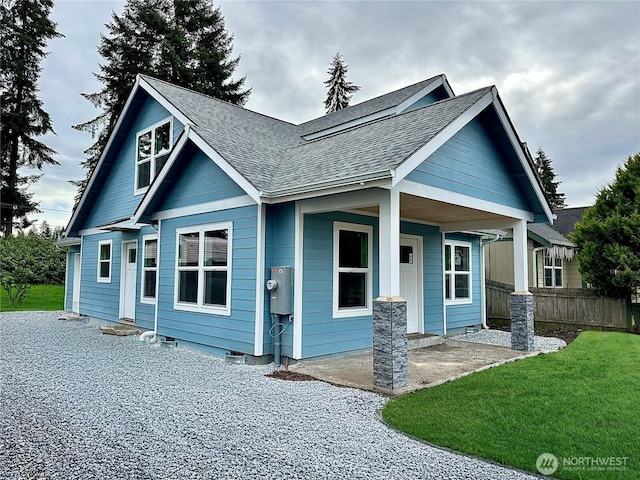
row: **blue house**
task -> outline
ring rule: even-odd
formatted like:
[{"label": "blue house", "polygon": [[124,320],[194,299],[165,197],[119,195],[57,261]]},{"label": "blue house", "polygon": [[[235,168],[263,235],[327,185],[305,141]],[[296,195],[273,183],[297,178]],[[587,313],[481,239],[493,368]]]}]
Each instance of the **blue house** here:
[{"label": "blue house", "polygon": [[61,243],[69,246],[65,308],[103,322],[126,322],[175,340],[180,345],[199,348],[219,355],[240,353],[266,360],[274,353],[269,298],[265,285],[273,266],[292,266],[292,314],[282,322],[282,355],[302,359],[365,349],[372,347],[372,300],[379,296],[401,296],[407,300],[407,333],[448,335],[483,323],[482,243],[493,231],[513,231],[515,290],[527,293],[527,222],[551,222],[551,212],[495,86],[455,96],[444,74],[298,125],[288,123],[140,74],[85,191],[72,216]]}]

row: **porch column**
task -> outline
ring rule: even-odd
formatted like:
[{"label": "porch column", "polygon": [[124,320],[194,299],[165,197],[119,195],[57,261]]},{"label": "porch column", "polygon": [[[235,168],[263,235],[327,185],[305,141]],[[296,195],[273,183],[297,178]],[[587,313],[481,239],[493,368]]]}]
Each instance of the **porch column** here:
[{"label": "porch column", "polygon": [[398,191],[391,190],[382,194],[384,195],[379,204],[379,297],[373,300],[373,378],[375,388],[392,391],[408,386],[407,320],[406,301],[400,297],[400,199]]},{"label": "porch column", "polygon": [[528,290],[527,231],[527,224],[526,220],[518,220],[513,228],[514,266],[515,290],[511,295],[510,302],[511,324],[511,333],[512,349],[522,351],[531,351],[534,347],[533,295]]},{"label": "porch column", "polygon": [[379,208],[379,296],[384,296],[388,297],[399,296],[400,290],[399,286],[400,278],[400,207],[399,191],[389,190],[387,195],[380,201]]}]

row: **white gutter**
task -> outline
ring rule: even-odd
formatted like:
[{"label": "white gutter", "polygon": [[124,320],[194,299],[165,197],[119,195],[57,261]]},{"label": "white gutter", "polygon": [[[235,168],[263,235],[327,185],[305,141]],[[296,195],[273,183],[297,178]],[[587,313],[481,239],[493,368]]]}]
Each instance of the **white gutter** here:
[{"label": "white gutter", "polygon": [[538,283],[537,254],[540,251],[544,250],[547,247],[538,247],[532,250],[532,256],[533,278],[533,283],[535,288],[539,287]]},{"label": "white gutter", "polygon": [[489,240],[485,242],[481,242],[480,269],[482,290],[481,305],[481,317],[482,325],[483,329],[488,329],[487,321],[486,304],[486,281],[484,253],[484,248],[485,246],[498,241],[502,238],[502,234],[496,234],[495,238]]}]

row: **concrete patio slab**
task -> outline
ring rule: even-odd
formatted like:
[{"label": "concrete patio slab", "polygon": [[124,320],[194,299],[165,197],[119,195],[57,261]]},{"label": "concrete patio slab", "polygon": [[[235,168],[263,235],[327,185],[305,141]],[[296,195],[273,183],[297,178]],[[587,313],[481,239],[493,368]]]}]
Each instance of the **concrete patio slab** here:
[{"label": "concrete patio slab", "polygon": [[516,360],[540,354],[538,351],[525,353],[500,346],[446,339],[443,343],[422,348],[409,350],[408,357],[409,383],[407,387],[391,392],[378,390],[373,383],[373,360],[371,351],[316,360],[304,361],[290,366],[290,370],[307,375],[332,384],[393,395],[403,394],[440,384],[474,372]]}]

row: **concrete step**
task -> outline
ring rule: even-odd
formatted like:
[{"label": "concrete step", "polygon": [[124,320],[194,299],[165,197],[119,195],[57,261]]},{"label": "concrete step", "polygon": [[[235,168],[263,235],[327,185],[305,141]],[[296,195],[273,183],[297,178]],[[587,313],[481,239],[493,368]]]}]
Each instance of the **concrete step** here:
[{"label": "concrete step", "polygon": [[436,335],[428,334],[409,334],[408,337],[408,350],[418,349],[434,345],[442,344],[444,341],[444,337]]}]

